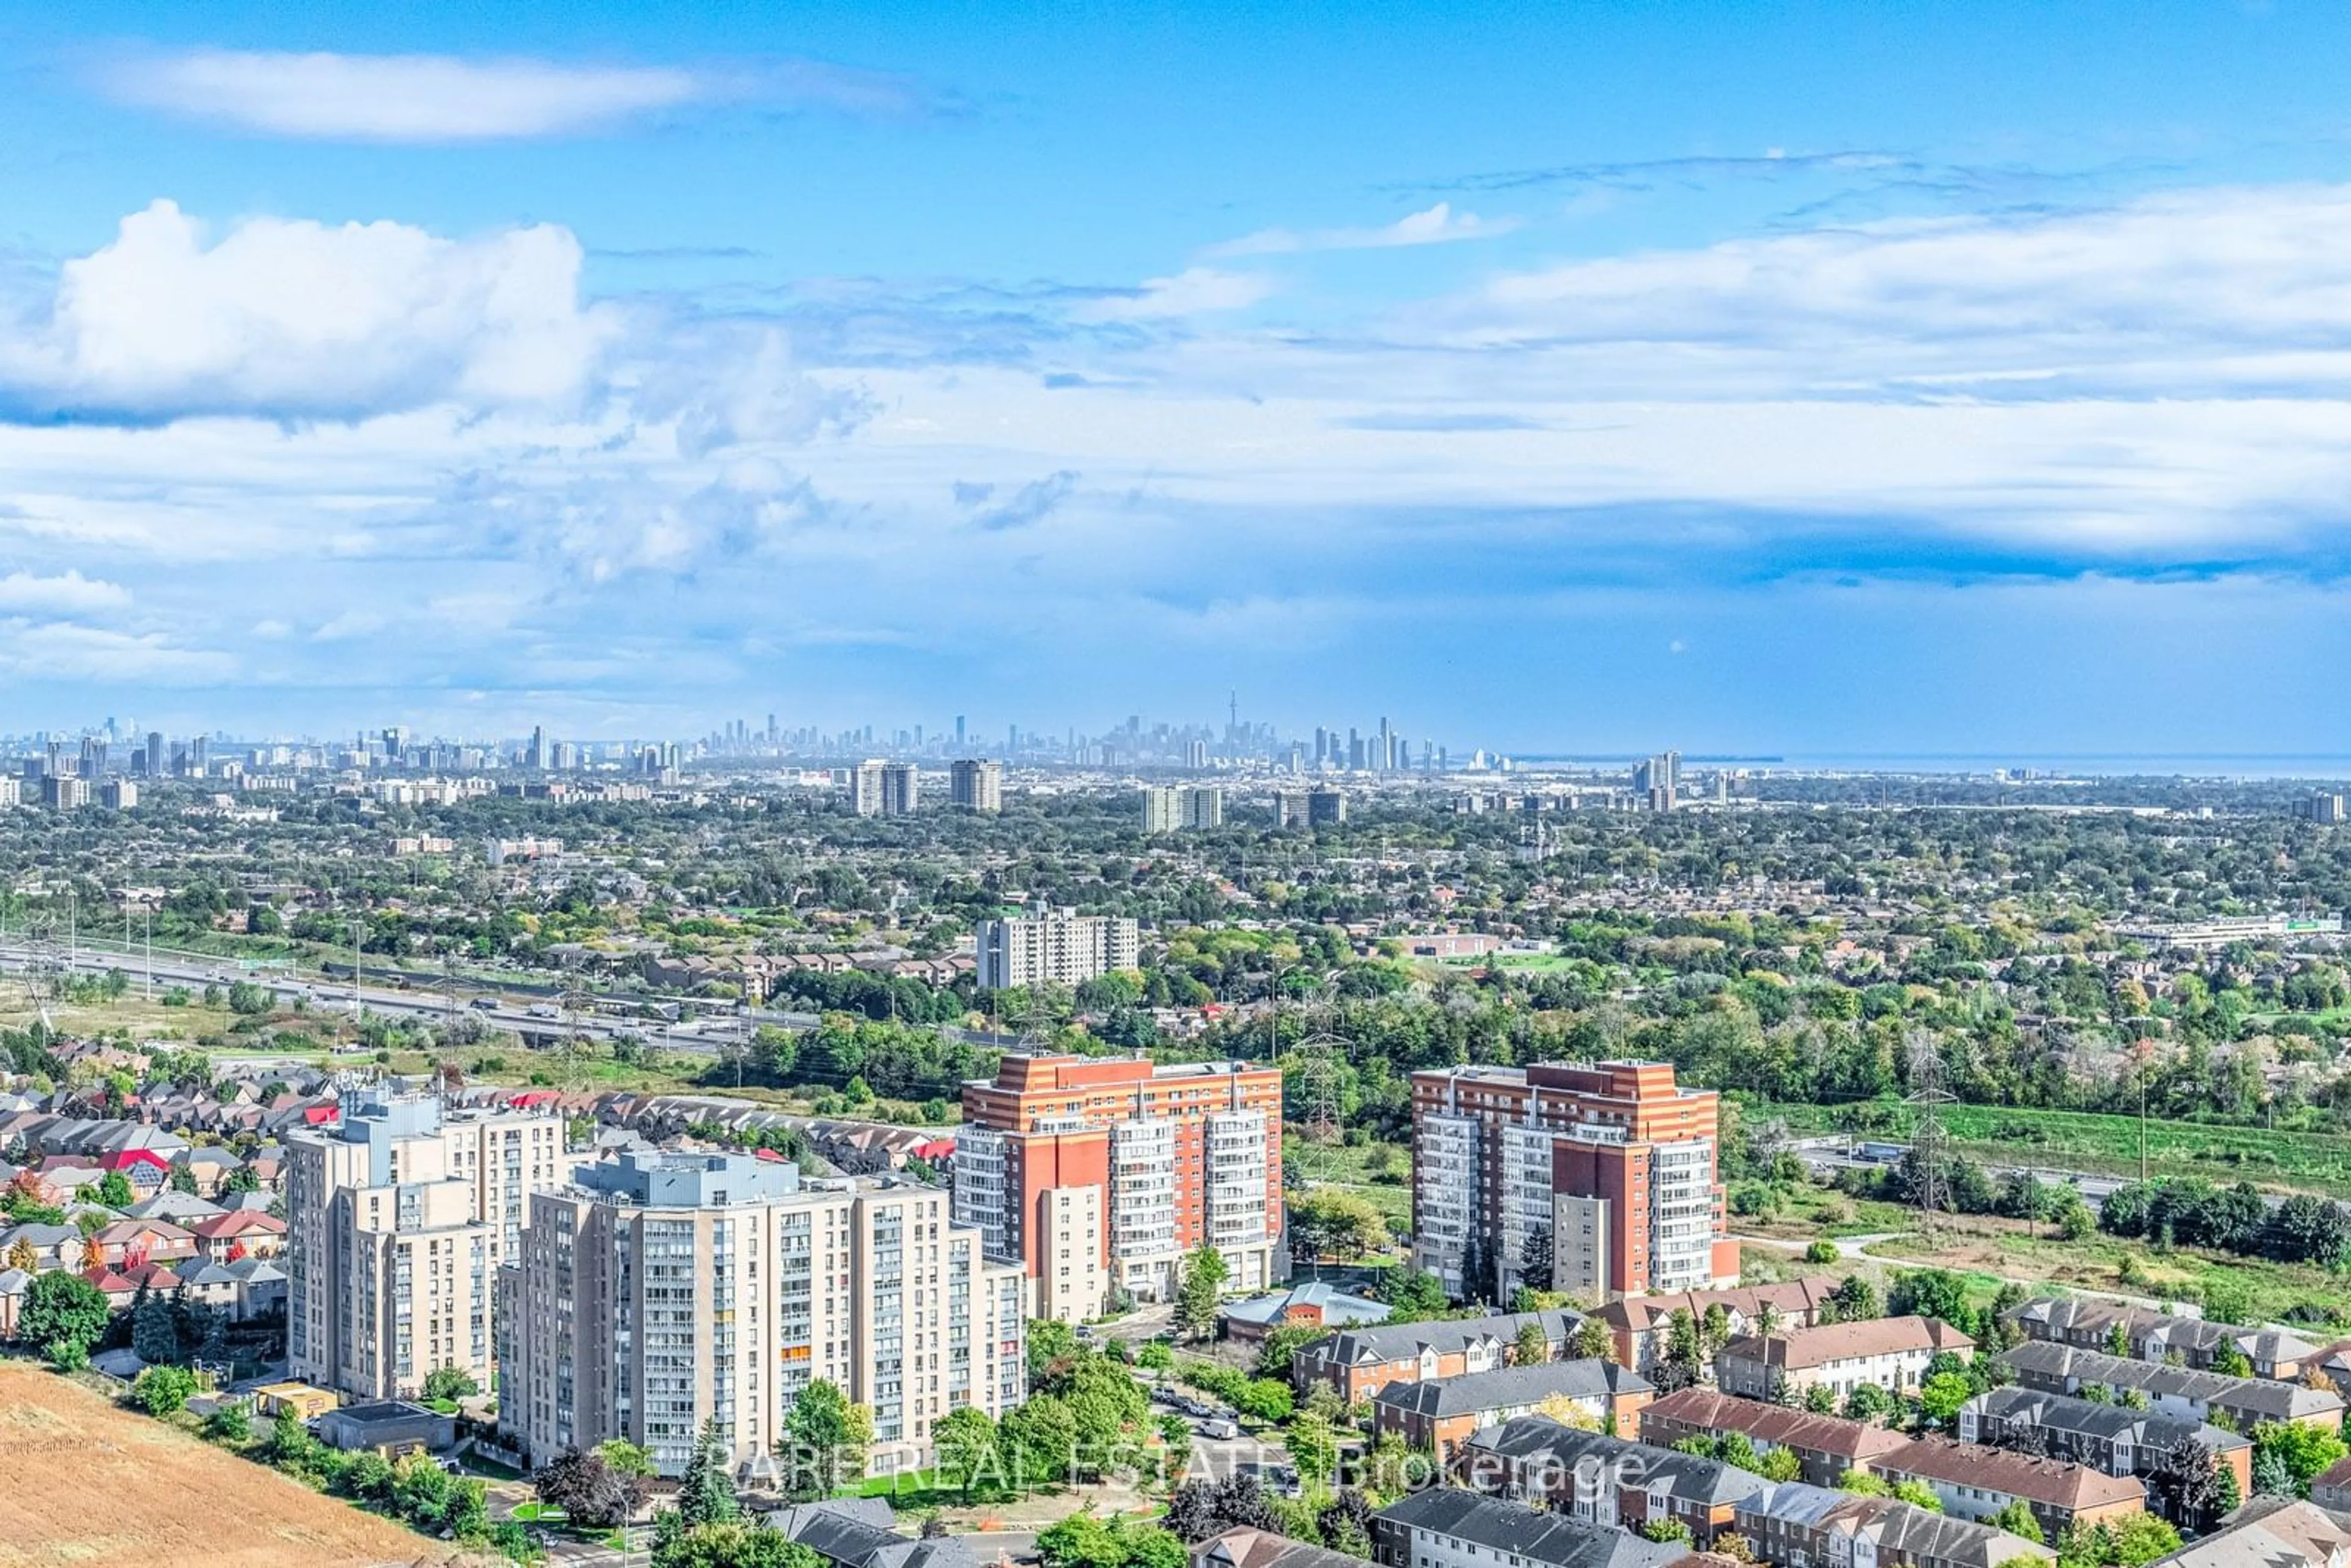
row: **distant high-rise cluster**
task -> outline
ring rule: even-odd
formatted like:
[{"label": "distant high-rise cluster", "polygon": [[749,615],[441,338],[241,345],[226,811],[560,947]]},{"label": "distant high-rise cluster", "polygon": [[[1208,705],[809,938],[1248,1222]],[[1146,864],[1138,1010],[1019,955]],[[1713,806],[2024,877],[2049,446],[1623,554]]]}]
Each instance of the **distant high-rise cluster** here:
[{"label": "distant high-rise cluster", "polygon": [[1337,727],[1318,727],[1314,733],[1312,764],[1316,771],[1343,771],[1389,774],[1414,770],[1433,771],[1443,767],[1444,748],[1424,741],[1416,751],[1412,742],[1395,730],[1386,717],[1380,718],[1376,732],[1364,733],[1350,726],[1343,735]]},{"label": "distant high-rise cluster", "polygon": [[2297,815],[2306,821],[2325,825],[2338,825],[2345,821],[2345,801],[2342,793],[2325,790],[2314,790],[2297,804]]},{"label": "distant high-rise cluster", "polygon": [[1680,758],[1678,752],[1667,751],[1643,759],[1634,767],[1631,782],[1632,790],[1639,803],[1653,811],[1670,811],[1676,809],[1680,783]]}]

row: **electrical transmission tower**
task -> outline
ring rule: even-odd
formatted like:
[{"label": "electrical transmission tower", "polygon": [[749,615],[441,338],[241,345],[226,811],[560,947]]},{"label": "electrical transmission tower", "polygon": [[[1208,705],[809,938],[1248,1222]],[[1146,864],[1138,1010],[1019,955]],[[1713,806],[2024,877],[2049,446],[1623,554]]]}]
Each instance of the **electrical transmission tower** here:
[{"label": "electrical transmission tower", "polygon": [[1926,1030],[1912,1030],[1906,1040],[1909,1090],[1903,1102],[1915,1109],[1911,1147],[1917,1180],[1917,1199],[1926,1225],[1932,1226],[1936,1216],[1949,1208],[1948,1150],[1941,1117],[1942,1108],[1956,1102],[1956,1097],[1944,1085],[1944,1063],[1935,1038]]}]

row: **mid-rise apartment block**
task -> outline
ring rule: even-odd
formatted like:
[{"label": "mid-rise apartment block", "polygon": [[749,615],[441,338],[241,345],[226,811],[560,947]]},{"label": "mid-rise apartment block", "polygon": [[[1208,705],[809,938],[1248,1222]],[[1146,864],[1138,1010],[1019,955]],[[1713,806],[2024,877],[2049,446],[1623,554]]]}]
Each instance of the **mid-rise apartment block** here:
[{"label": "mid-rise apartment block", "polygon": [[950,800],[954,807],[977,812],[997,812],[1001,810],[1002,767],[999,762],[988,759],[967,759],[953,762],[950,774]]},{"label": "mid-rise apartment block", "polygon": [[1176,831],[1183,823],[1183,792],[1175,787],[1146,787],[1140,791],[1138,803],[1140,825],[1144,834],[1157,834]]},{"label": "mid-rise apartment block", "polygon": [[773,1453],[798,1396],[815,1380],[830,1381],[874,1415],[873,1463],[883,1470],[930,1462],[934,1429],[951,1410],[970,1406],[999,1417],[1026,1398],[1024,1338],[1027,1285],[1021,1270],[986,1259],[978,1232],[954,1224],[946,1191],[901,1178],[804,1181],[794,1166],[735,1155],[635,1152],[575,1167],[567,1184],[535,1195],[520,1257],[501,1277],[501,1294],[512,1303],[501,1417],[533,1463],[619,1437],[644,1448],[661,1475],[681,1473],[705,1421],[717,1421],[742,1462]]},{"label": "mid-rise apartment block", "polygon": [[1729,1287],[1738,1281],[1738,1247],[1727,1237],[1723,1189],[1716,1178],[1717,1095],[1679,1086],[1668,1063],[1614,1061],[1591,1065],[1468,1066],[1415,1073],[1414,1254],[1416,1265],[1438,1274],[1455,1294],[1468,1293],[1472,1277],[1493,1299],[1507,1301],[1521,1283],[1593,1299]]},{"label": "mid-rise apartment block", "polygon": [[967,1082],[954,1165],[956,1219],[981,1231],[989,1257],[1019,1262],[1031,1280],[1033,1315],[1079,1321],[1101,1314],[1114,1290],[1144,1301],[1171,1298],[1185,1253],[1206,1243],[1225,1255],[1234,1290],[1261,1290],[1275,1281],[1282,1223],[1281,1083],[1278,1070],[1234,1061],[1154,1066],[1148,1060],[1011,1055],[1002,1059],[996,1080]]},{"label": "mid-rise apartment block", "polygon": [[462,1367],[487,1388],[495,1359],[492,1295],[496,1269],[518,1250],[528,1193],[559,1178],[563,1156],[563,1123],[548,1114],[503,1109],[447,1110],[435,1095],[346,1094],[337,1124],[287,1134],[286,1180],[288,1363],[292,1376],[366,1398],[413,1397],[431,1371]]},{"label": "mid-rise apartment block", "polygon": [[1185,830],[1203,830],[1219,828],[1224,821],[1224,795],[1221,788],[1213,786],[1186,788],[1180,793],[1180,823]]},{"label": "mid-rise apartment block", "polygon": [[977,922],[976,929],[977,983],[982,989],[1000,989],[1050,982],[1071,987],[1116,970],[1140,967],[1140,926],[1133,917],[1081,916],[1065,907],[1038,915]]}]

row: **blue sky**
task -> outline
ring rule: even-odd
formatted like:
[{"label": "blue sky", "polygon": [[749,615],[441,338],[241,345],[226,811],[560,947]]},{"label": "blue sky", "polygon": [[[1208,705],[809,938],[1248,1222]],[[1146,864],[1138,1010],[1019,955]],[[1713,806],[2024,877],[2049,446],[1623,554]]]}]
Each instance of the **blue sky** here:
[{"label": "blue sky", "polygon": [[1545,751],[2337,751],[2351,458],[2350,13],[2281,5],[1347,6],[53,6],[0,14],[0,663],[11,728],[117,715],[292,730],[392,721],[471,734],[546,723],[585,736],[677,733],[725,716],[1051,727],[1244,709],[1296,727],[1392,717],[1412,734]]}]

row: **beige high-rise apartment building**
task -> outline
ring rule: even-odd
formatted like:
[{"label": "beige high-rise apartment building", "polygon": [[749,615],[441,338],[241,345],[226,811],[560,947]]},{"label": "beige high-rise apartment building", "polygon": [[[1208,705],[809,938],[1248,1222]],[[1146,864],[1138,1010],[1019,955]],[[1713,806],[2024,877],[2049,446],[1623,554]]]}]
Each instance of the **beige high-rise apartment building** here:
[{"label": "beige high-rise apartment building", "polygon": [[1213,786],[1186,788],[1181,791],[1180,820],[1182,827],[1187,830],[1202,830],[1220,827],[1224,821],[1224,795],[1221,788]]},{"label": "beige high-rise apartment building", "polygon": [[951,802],[955,807],[977,812],[997,812],[1001,810],[1002,765],[993,759],[966,759],[954,762],[951,768]]},{"label": "beige high-rise apartment building", "polygon": [[286,1186],[289,1368],[293,1376],[369,1399],[414,1396],[433,1370],[463,1367],[487,1389],[494,1364],[492,1299],[496,1270],[518,1247],[527,1193],[559,1178],[563,1156],[563,1124],[549,1114],[503,1109],[448,1110],[437,1096],[370,1093],[346,1094],[337,1124],[287,1135]]},{"label": "beige high-rise apartment building", "polygon": [[1146,835],[1172,832],[1183,825],[1183,792],[1176,788],[1154,786],[1142,789],[1138,799],[1140,827]]},{"label": "beige high-rise apartment building", "polygon": [[877,816],[883,812],[884,763],[879,759],[867,759],[849,771],[848,779],[852,805],[855,814],[862,816]]},{"label": "beige high-rise apartment building", "polygon": [[935,1424],[962,1405],[1000,1416],[1025,1399],[1026,1281],[1019,1266],[988,1262],[978,1231],[952,1224],[946,1192],[899,1177],[804,1181],[794,1166],[733,1155],[632,1151],[575,1167],[568,1185],[535,1195],[520,1256],[501,1276],[500,1296],[509,1302],[501,1418],[534,1464],[618,1437],[644,1448],[662,1475],[682,1472],[703,1422],[714,1419],[730,1435],[738,1463],[772,1454],[799,1393],[820,1378],[873,1411],[875,1469],[929,1463]]}]

